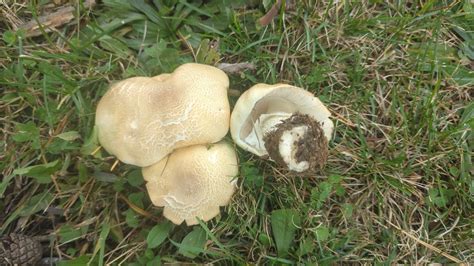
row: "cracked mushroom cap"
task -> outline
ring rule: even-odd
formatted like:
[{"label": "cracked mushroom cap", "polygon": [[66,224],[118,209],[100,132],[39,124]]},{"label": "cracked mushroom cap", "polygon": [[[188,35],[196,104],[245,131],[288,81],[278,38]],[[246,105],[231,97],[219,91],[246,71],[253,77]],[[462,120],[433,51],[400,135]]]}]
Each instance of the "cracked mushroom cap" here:
[{"label": "cracked mushroom cap", "polygon": [[[269,155],[272,160],[284,163],[291,171],[302,172],[325,163],[325,158],[321,158],[319,162],[309,162],[314,159],[303,158],[315,154],[314,150],[321,150],[322,157],[327,157],[327,143],[331,137],[334,125],[330,118],[330,113],[321,101],[311,93],[303,89],[285,84],[268,85],[264,84],[257,84],[246,91],[240,96],[232,112],[230,129],[234,142],[242,148],[259,156]],[[275,132],[279,134],[276,138],[268,136]],[[272,150],[281,154],[269,154]],[[301,117],[295,119],[295,115]],[[308,119],[313,120],[304,123]],[[303,150],[305,147],[310,150]],[[268,143],[273,140],[273,144]]]},{"label": "cracked mushroom cap", "polygon": [[199,224],[197,218],[207,221],[219,214],[219,206],[224,206],[228,204],[235,190],[235,183],[233,179],[238,175],[238,163],[236,153],[232,146],[223,142],[209,145],[195,145],[175,150],[167,157],[156,164],[142,169],[143,176],[147,182],[146,186],[153,205],[164,207],[163,215],[175,224],[180,224],[185,220],[187,225]]},{"label": "cracked mushroom cap", "polygon": [[151,165],[159,161],[175,149],[196,144],[214,143],[222,139],[228,133],[230,114],[230,108],[227,96],[229,81],[227,75],[222,71],[212,66],[190,63],[179,66],[172,74],[163,74],[153,77],[133,77],[113,84],[100,101],[97,108],[96,119],[99,141],[104,148],[123,162],[143,167]]}]

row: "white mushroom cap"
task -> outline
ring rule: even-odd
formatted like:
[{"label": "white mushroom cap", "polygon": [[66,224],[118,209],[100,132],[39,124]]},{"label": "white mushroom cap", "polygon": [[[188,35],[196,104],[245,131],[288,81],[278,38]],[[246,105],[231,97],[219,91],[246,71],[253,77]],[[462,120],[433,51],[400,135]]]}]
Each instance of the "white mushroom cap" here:
[{"label": "white mushroom cap", "polygon": [[164,207],[163,215],[176,224],[180,224],[185,220],[187,225],[193,225],[198,223],[197,218],[207,221],[219,214],[219,206],[223,206],[228,204],[235,190],[235,183],[233,179],[238,175],[238,163],[236,153],[232,146],[224,142],[220,142],[209,146],[203,145],[195,145],[175,150],[168,157],[153,165],[142,169],[144,178],[147,182],[147,190],[153,204]]},{"label": "white mushroom cap", "polygon": [[285,84],[277,84],[273,85],[261,84],[257,84],[252,87],[243,93],[238,100],[232,112],[230,130],[235,143],[242,148],[259,156],[269,155],[264,145],[263,135],[273,129],[275,125],[288,118],[295,113],[307,114],[318,122],[321,126],[328,141],[330,141],[334,125],[330,118],[330,112],[319,99],[309,92],[300,88]]},{"label": "white mushroom cap", "polygon": [[172,74],[164,74],[150,78],[146,77],[138,77],[130,78],[112,85],[100,101],[97,108],[96,119],[99,141],[104,148],[120,160],[126,163],[144,167],[157,162],[177,148],[198,144],[214,143],[222,139],[228,133],[230,114],[230,108],[227,95],[229,80],[224,72],[214,67],[200,64],[189,63],[180,66]]}]

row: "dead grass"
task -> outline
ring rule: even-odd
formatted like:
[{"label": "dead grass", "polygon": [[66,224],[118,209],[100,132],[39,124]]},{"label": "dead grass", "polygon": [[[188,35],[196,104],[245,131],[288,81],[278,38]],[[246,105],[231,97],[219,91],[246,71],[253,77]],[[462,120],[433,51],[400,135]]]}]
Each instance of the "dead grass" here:
[{"label": "dead grass", "polygon": [[[169,28],[177,27],[180,33],[169,34],[144,11],[131,8],[120,1],[105,1],[92,11],[80,9],[80,23],[71,22],[44,36],[26,39],[16,29],[33,18],[32,9],[40,15],[55,6],[34,6],[21,1],[0,2],[3,39],[0,43],[0,71],[2,139],[0,197],[0,235],[14,232],[43,237],[48,256],[81,262],[140,265],[160,261],[164,262],[187,261],[217,263],[330,263],[341,262],[434,263],[469,262],[473,260],[472,245],[472,131],[473,63],[461,48],[466,43],[472,43],[453,29],[457,27],[472,35],[472,11],[468,11],[469,1],[427,1],[412,3],[365,1],[355,4],[345,1],[303,1],[279,16],[268,27],[260,28],[255,23],[264,12],[262,5],[213,8],[195,4],[194,8],[215,14],[232,13],[225,26],[214,31],[204,28],[191,16],[196,10],[175,7],[164,18]],[[150,75],[172,70],[176,65],[194,59],[203,38],[219,41],[219,48],[207,50],[221,62],[252,62],[258,68],[231,76],[232,89],[242,92],[256,82],[286,82],[309,89],[330,107],[336,125],[327,165],[321,173],[304,178],[286,176],[270,163],[239,150],[241,169],[238,192],[220,217],[198,227],[206,231],[207,240],[202,252],[195,258],[185,257],[179,250],[179,244],[192,229],[176,225],[158,248],[147,249],[146,235],[155,224],[162,223],[161,210],[152,207],[141,179],[134,174],[135,168],[121,164],[114,166],[115,159],[93,145],[92,131],[95,105],[111,81],[134,75]],[[271,225],[271,212],[280,209],[292,209],[301,214],[301,220],[290,253],[285,257],[278,257]],[[40,173],[17,174],[18,169],[43,164]],[[134,16],[123,25],[113,24]],[[43,166],[58,160],[58,166]],[[327,191],[327,198],[318,198]]]}]

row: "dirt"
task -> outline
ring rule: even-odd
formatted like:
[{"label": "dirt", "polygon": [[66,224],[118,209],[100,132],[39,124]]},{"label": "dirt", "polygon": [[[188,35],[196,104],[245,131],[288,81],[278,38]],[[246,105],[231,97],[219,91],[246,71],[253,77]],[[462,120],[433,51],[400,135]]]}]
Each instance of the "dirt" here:
[{"label": "dirt", "polygon": [[282,166],[287,167],[279,152],[279,145],[282,133],[295,127],[304,125],[308,126],[308,130],[304,136],[294,143],[297,147],[296,156],[297,162],[308,161],[310,164],[309,168],[303,173],[313,172],[318,169],[322,169],[326,163],[328,155],[328,141],[324,135],[324,131],[319,123],[308,115],[304,114],[296,113],[289,118],[277,125],[277,129],[269,133],[264,136],[265,147],[270,157],[278,164]]}]

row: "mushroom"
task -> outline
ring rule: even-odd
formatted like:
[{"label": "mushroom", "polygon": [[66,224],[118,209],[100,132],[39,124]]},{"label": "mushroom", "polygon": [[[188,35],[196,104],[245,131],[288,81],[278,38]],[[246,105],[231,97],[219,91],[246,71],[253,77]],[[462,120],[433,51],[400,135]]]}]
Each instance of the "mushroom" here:
[{"label": "mushroom", "polygon": [[179,66],[172,74],[163,74],[153,77],[135,77],[124,80],[112,85],[99,102],[96,114],[96,123],[99,141],[104,148],[123,162],[143,167],[149,166],[161,160],[175,149],[192,145],[212,143],[219,141],[227,134],[229,128],[230,110],[227,94],[229,83],[228,77],[223,71],[211,66],[191,63]]},{"label": "mushroom", "polygon": [[231,115],[231,123],[230,127],[233,140],[240,147],[259,156],[268,157],[292,171],[300,173],[323,167],[327,159],[328,151],[328,142],[331,137],[334,125],[330,118],[330,112],[318,98],[304,89],[285,84],[270,85],[266,84],[257,84],[243,93],[238,100]]},{"label": "mushroom", "polygon": [[219,206],[227,205],[235,190],[234,178],[238,173],[238,165],[236,153],[232,146],[224,142],[208,145],[189,146],[175,150],[170,155],[159,162],[142,170],[144,178],[147,182],[147,190],[153,204],[164,207],[163,215],[174,223],[180,225],[184,220],[188,226],[199,223],[197,218],[207,221],[219,214]]}]

